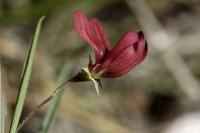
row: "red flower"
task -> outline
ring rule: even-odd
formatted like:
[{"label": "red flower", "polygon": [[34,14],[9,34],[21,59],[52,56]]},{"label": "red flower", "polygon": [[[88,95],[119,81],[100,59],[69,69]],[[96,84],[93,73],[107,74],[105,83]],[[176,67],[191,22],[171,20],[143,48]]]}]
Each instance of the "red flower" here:
[{"label": "red flower", "polygon": [[131,31],[131,30],[126,32],[118,42],[114,48],[112,48],[106,35],[104,31],[102,26],[98,20],[94,18],[90,19],[87,19],[84,14],[80,11],[76,11],[74,17],[74,23],[75,29],[79,34],[93,49],[95,53],[95,57],[96,57],[95,63],[92,63],[91,57],[89,60],[88,68],[93,78],[98,79],[102,77],[110,77],[112,78],[121,76],[127,73],[128,72],[137,65],[141,63],[143,61],[147,54],[148,49],[147,47],[147,43],[142,32]]}]

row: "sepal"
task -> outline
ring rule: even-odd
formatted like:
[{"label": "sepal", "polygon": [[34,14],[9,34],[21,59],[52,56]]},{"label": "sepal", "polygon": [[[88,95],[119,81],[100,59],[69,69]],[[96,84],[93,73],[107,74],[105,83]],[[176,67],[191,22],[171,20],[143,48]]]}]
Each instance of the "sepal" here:
[{"label": "sepal", "polygon": [[78,73],[78,74],[74,76],[71,80],[68,81],[73,82],[79,82],[88,81],[92,81],[94,85],[96,91],[99,96],[99,88],[103,88],[102,87],[100,80],[101,79],[95,79],[91,74],[88,68],[82,68]]}]

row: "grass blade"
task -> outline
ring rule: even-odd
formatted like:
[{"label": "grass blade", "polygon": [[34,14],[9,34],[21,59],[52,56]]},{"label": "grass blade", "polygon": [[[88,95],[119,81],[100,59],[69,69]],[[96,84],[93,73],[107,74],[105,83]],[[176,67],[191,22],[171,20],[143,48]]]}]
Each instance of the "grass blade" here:
[{"label": "grass blade", "polygon": [[42,17],[38,22],[35,33],[32,40],[30,44],[30,46],[29,50],[28,55],[25,62],[24,67],[22,74],[21,83],[20,81],[19,91],[20,89],[16,103],[15,111],[14,114],[10,128],[10,129],[9,133],[16,133],[16,131],[19,121],[22,111],[26,95],[28,86],[29,86],[29,83],[32,69],[33,59],[36,51],[36,47],[37,45],[40,32],[42,23],[44,19],[44,17]]},{"label": "grass blade", "polygon": [[[55,96],[51,103],[51,105],[50,105],[48,110],[46,114],[40,129],[39,129],[38,133],[47,133],[49,130],[53,122],[55,115],[61,99],[64,90],[61,90],[57,96]],[[63,67],[58,78],[58,84],[62,84],[67,78],[69,74],[72,67],[72,66],[67,63],[63,66]]]},{"label": "grass blade", "polygon": [[3,90],[2,86],[3,88],[2,83],[2,78],[1,67],[1,63],[0,66],[0,133],[4,133],[5,123],[5,103],[4,99],[5,97],[4,96]]}]

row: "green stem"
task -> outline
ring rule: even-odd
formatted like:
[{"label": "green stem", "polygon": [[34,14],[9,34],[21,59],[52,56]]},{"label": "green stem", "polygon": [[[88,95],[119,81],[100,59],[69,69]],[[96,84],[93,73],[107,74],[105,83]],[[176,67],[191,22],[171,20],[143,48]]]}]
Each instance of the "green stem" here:
[{"label": "green stem", "polygon": [[38,110],[44,105],[50,101],[62,90],[63,90],[64,85],[70,81],[68,80],[66,81],[55,89],[52,94],[48,97],[41,103],[28,114],[27,116],[19,125],[16,132],[18,133],[21,128],[27,123]]},{"label": "green stem", "polygon": [[[62,89],[57,96],[54,97],[48,110],[46,114],[40,129],[39,129],[38,133],[47,133],[49,130],[53,122],[53,120],[54,118],[58,107],[64,90]],[[68,64],[70,63],[66,63],[63,67],[58,78],[58,83],[60,83],[64,82],[64,81],[68,76],[70,72],[72,66],[70,65]]]}]

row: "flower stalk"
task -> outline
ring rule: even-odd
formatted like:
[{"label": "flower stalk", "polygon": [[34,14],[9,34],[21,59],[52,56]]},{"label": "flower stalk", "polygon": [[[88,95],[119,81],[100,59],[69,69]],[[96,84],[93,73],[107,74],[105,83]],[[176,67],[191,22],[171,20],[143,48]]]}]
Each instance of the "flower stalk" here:
[{"label": "flower stalk", "polygon": [[94,84],[97,94],[99,95],[99,91],[100,81],[99,82],[96,78],[95,80],[90,73],[88,68],[82,68],[75,76],[68,80],[63,83],[56,88],[49,97],[48,97],[32,110],[19,125],[16,131],[16,133],[18,133],[23,126],[29,121],[40,108],[49,102],[62,90],[63,90],[65,85],[70,82],[77,82],[88,81],[92,81]]},{"label": "flower stalk", "polygon": [[55,89],[52,94],[48,97],[41,103],[31,111],[19,125],[16,131],[16,133],[18,133],[23,126],[30,120],[33,116],[42,106],[46,104],[50,101],[63,89],[65,84],[69,82],[69,81],[70,80],[66,81]]}]

